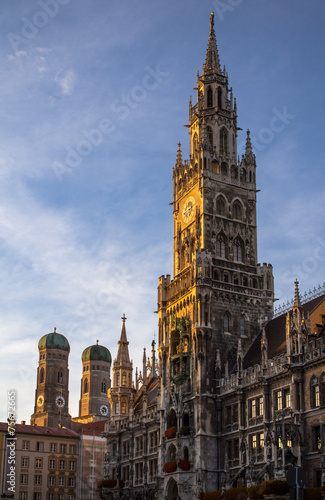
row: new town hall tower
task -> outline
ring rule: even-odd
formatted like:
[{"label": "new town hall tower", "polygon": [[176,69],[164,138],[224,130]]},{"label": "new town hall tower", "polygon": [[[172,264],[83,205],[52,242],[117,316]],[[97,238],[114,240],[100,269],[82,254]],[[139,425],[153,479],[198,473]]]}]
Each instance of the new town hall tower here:
[{"label": "new town hall tower", "polygon": [[237,158],[237,110],[225,67],[221,69],[214,29],[214,19],[212,14],[207,52],[202,74],[197,77],[197,102],[194,106],[190,98],[189,119],[190,157],[188,161],[182,159],[181,145],[179,144],[173,175],[173,254],[174,278],[160,276],[158,290],[159,352],[162,377],[161,397],[166,416],[172,408],[171,417],[179,425],[189,422],[197,429],[193,444],[195,470],[214,470],[217,451],[211,445],[216,429],[215,395],[221,373],[230,373],[242,352],[246,351],[266,320],[272,316],[274,299],[272,265],[258,264],[257,254],[256,199],[256,163],[248,130],[245,152],[241,159]]}]

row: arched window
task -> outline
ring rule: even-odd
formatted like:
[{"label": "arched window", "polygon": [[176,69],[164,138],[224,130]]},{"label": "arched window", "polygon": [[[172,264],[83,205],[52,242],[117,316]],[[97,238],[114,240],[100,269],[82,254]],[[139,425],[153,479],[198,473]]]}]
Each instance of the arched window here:
[{"label": "arched window", "polygon": [[243,286],[246,287],[248,286],[248,280],[247,276],[244,276],[243,279]]},{"label": "arched window", "polygon": [[168,460],[169,461],[175,461],[176,459],[176,448],[172,443],[168,448],[167,454]]},{"label": "arched window", "polygon": [[239,279],[237,274],[235,274],[233,279],[233,283],[236,285],[240,284],[239,283]]},{"label": "arched window", "polygon": [[231,178],[233,179],[237,179],[238,175],[238,168],[234,165],[232,165],[231,168]]},{"label": "arched window", "polygon": [[119,409],[119,402],[116,402],[115,405],[115,413],[118,414],[119,414],[120,410]]},{"label": "arched window", "polygon": [[222,90],[219,86],[217,93],[218,97],[218,107],[221,108],[222,106]]},{"label": "arched window", "polygon": [[226,283],[230,282],[229,281],[229,276],[227,272],[226,271],[223,275],[223,281]]},{"label": "arched window", "polygon": [[227,176],[228,174],[228,167],[226,163],[224,161],[221,165],[221,173],[223,176]]},{"label": "arched window", "polygon": [[207,89],[207,107],[212,107],[213,105],[213,93],[210,85]]},{"label": "arched window", "polygon": [[243,168],[241,168],[240,173],[240,180],[244,182],[246,182],[246,170]]},{"label": "arched window", "polygon": [[42,367],[40,371],[40,378],[39,382],[42,383],[44,383],[44,368]]},{"label": "arched window", "polygon": [[226,248],[225,239],[223,235],[221,234],[219,234],[217,238],[216,249],[216,254],[217,256],[222,258],[226,258]]},{"label": "arched window", "polygon": [[316,376],[311,377],[310,387],[310,405],[312,408],[319,407],[320,405],[320,389],[318,380]]},{"label": "arched window", "polygon": [[184,447],[184,451],[183,454],[184,460],[188,462],[189,460],[189,451],[187,447]]},{"label": "arched window", "polygon": [[102,381],[101,387],[101,391],[102,393],[106,393],[106,382],[104,381]]},{"label": "arched window", "polygon": [[120,373],[118,372],[116,372],[116,386],[118,387],[120,384]]},{"label": "arched window", "polygon": [[242,317],[240,319],[240,335],[244,335],[245,333],[245,319],[246,318]]},{"label": "arched window", "polygon": [[218,215],[225,216],[225,202],[223,198],[221,197],[220,196],[217,200],[216,205],[216,210]]},{"label": "arched window", "polygon": [[122,414],[126,414],[126,403],[127,402],[123,401],[121,403],[121,412]]},{"label": "arched window", "polygon": [[171,409],[168,415],[167,420],[167,428],[177,427],[177,419],[176,414],[174,409]]},{"label": "arched window", "polygon": [[238,262],[243,262],[243,253],[241,241],[237,238],[234,243],[234,260]]},{"label": "arched window", "polygon": [[213,149],[213,133],[211,127],[208,126],[207,129],[207,138],[211,148],[212,151]]},{"label": "arched window", "polygon": [[234,219],[241,220],[242,220],[242,208],[239,202],[238,201],[233,204],[232,214]]},{"label": "arched window", "polygon": [[58,372],[58,383],[62,384],[63,382],[63,374],[61,370]]},{"label": "arched window", "polygon": [[127,379],[127,375],[126,372],[123,372],[122,375],[122,386],[126,386]]},{"label": "arched window", "polygon": [[193,137],[193,154],[196,156],[198,152],[198,136],[196,132]]},{"label": "arched window", "polygon": [[228,133],[225,127],[223,127],[220,131],[220,142],[219,140],[220,147],[220,154],[223,155],[227,155],[228,147]]},{"label": "arched window", "polygon": [[88,380],[86,377],[84,380],[84,394],[88,393],[89,390],[88,385]]},{"label": "arched window", "polygon": [[132,386],[132,382],[131,375],[129,372],[128,379],[128,386],[131,387]]},{"label": "arched window", "polygon": [[229,315],[230,314],[226,313],[225,312],[223,320],[223,324],[224,332],[228,332],[229,330]]}]

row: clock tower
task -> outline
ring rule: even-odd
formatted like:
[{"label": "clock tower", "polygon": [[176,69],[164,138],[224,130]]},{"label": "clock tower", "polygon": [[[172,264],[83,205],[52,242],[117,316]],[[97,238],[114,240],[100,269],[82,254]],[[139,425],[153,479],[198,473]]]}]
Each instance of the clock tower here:
[{"label": "clock tower", "polygon": [[52,427],[56,427],[60,425],[66,427],[71,427],[71,417],[69,413],[69,377],[68,360],[70,349],[69,341],[62,335],[56,332],[56,328],[54,328],[54,332],[44,335],[40,340],[38,344],[39,354],[39,365],[37,375],[37,386],[35,396],[35,403],[34,412],[31,418],[31,425],[35,425]]},{"label": "clock tower", "polygon": [[[237,157],[237,108],[226,70],[220,63],[214,28],[214,17],[212,13],[210,20],[210,30],[207,51],[202,73],[198,73],[196,87],[197,95],[196,104],[189,102],[189,124],[190,158],[183,161],[181,147],[179,143],[173,174],[173,279],[168,275],[159,277],[158,297],[159,356],[162,369],[162,406],[165,410],[166,426],[169,420],[181,426],[191,422],[196,431],[192,457],[196,470],[215,470],[214,452],[205,436],[214,435],[217,428],[215,396],[218,392],[219,378],[226,373],[230,373],[259,331],[263,322],[272,316],[274,298],[272,265],[258,263],[257,254],[256,197],[256,162],[248,130],[245,151],[241,158]],[[213,473],[206,472],[207,478],[213,482]],[[172,419],[168,416],[171,411],[176,414]]]}]

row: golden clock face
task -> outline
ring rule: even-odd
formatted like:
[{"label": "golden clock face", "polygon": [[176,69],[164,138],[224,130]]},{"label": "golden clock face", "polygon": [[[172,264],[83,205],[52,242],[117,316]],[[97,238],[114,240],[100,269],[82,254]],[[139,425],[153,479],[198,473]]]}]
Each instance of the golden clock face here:
[{"label": "golden clock face", "polygon": [[193,218],[195,210],[195,200],[193,196],[190,196],[185,200],[182,211],[182,218],[185,223],[187,223]]},{"label": "golden clock face", "polygon": [[65,400],[63,396],[57,396],[56,399],[56,405],[60,408],[64,407],[65,403]]},{"label": "golden clock face", "polygon": [[37,404],[38,406],[42,406],[44,401],[44,397],[43,396],[39,396],[37,400]]}]

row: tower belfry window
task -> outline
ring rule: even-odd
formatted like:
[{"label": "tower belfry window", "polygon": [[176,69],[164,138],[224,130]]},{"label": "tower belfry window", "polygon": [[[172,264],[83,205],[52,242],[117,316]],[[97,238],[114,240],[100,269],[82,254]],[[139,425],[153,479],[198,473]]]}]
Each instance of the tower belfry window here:
[{"label": "tower belfry window", "polygon": [[62,384],[63,382],[63,375],[62,371],[59,371],[58,374],[58,383]]},{"label": "tower belfry window", "polygon": [[226,258],[226,247],[225,240],[223,235],[218,235],[217,239],[216,252],[217,256],[222,258]]},{"label": "tower belfry window", "polygon": [[40,373],[40,381],[38,382],[43,383],[44,383],[44,368],[41,368]]},{"label": "tower belfry window", "polygon": [[207,89],[207,105],[208,109],[209,107],[213,107],[213,93],[211,88],[210,85]]},{"label": "tower belfry window", "polygon": [[225,215],[225,203],[222,197],[220,197],[217,199],[216,208],[217,214],[223,216]]},{"label": "tower belfry window", "polygon": [[211,127],[207,127],[207,138],[211,148],[212,151],[213,149],[213,133]]},{"label": "tower belfry window", "polygon": [[227,155],[228,149],[228,133],[226,129],[226,128],[223,127],[220,131],[220,139],[219,143],[220,147],[220,155]]},{"label": "tower belfry window", "polygon": [[88,380],[87,377],[84,381],[84,394],[88,393]]},{"label": "tower belfry window", "polygon": [[222,106],[222,91],[220,87],[218,89],[218,108],[221,108]]}]

